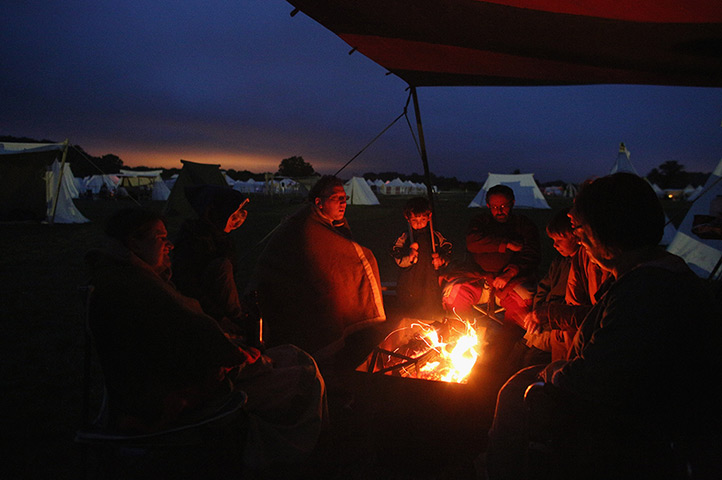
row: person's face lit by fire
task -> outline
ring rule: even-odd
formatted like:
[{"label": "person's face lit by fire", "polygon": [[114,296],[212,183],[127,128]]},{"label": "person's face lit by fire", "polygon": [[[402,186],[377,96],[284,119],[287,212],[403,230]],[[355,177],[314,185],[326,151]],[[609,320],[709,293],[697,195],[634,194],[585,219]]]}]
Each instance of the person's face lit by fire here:
[{"label": "person's face lit by fire", "polygon": [[589,224],[583,222],[573,209],[568,215],[569,216],[574,233],[579,240],[580,245],[587,251],[592,261],[600,266],[604,270],[612,271],[613,261],[614,256],[612,252],[602,244],[592,229]]},{"label": "person's face lit by fire", "polygon": [[168,238],[168,234],[164,223],[157,219],[151,226],[142,233],[129,239],[129,249],[137,256],[151,267],[155,272],[160,273],[168,270],[171,265],[170,252],[173,248],[173,245]]},{"label": "person's face lit by fire", "polygon": [[245,209],[245,202],[232,214],[228,218],[224,231],[225,233],[229,233],[238,228],[244,223],[247,217],[248,213]]},{"label": "person's face lit by fire", "polygon": [[314,202],[316,206],[321,212],[325,216],[329,218],[333,221],[341,221],[344,217],[348,198],[343,187],[343,186],[338,185],[333,187],[331,191],[326,195],[315,198]]},{"label": "person's face lit by fire", "polygon": [[405,217],[413,230],[421,230],[427,226],[431,218],[431,211],[421,213],[417,213],[411,212]]},{"label": "person's face lit by fire", "polygon": [[552,240],[554,248],[564,257],[570,257],[576,253],[580,246],[579,238],[573,233],[567,233],[565,234],[553,234],[549,235]]},{"label": "person's face lit by fire", "polygon": [[503,194],[492,194],[487,201],[487,206],[490,210],[493,217],[498,223],[506,223],[509,219],[510,214],[514,205],[514,201]]}]

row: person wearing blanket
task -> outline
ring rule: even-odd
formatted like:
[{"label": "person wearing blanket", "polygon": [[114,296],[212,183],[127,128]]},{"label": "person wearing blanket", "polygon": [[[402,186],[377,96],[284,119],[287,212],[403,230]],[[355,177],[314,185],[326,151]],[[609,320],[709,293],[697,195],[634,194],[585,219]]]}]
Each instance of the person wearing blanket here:
[{"label": "person wearing blanket", "polygon": [[283,222],[269,240],[259,259],[249,288],[257,290],[264,323],[266,345],[292,343],[311,353],[320,364],[326,361],[334,362],[342,357],[348,358],[351,345],[364,344],[374,336],[372,327],[386,320],[377,261],[372,252],[354,241],[345,214],[347,197],[341,180],[333,176],[324,176],[309,190],[309,203]]}]

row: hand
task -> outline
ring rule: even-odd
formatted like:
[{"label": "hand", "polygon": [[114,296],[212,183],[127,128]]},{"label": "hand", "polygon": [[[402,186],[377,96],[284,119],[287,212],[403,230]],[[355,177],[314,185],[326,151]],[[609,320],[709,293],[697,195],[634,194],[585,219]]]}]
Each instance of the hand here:
[{"label": "hand", "polygon": [[509,250],[514,252],[518,252],[522,250],[523,246],[523,244],[519,242],[513,241],[511,241],[507,243],[507,250]]},{"label": "hand", "polygon": [[418,250],[419,246],[417,242],[415,242],[410,245],[409,260],[411,264],[415,264],[418,260],[419,256],[419,254]]},{"label": "hand", "polygon": [[502,273],[494,278],[492,282],[492,286],[497,289],[500,290],[504,289],[508,283],[514,276],[514,272],[507,270]]},{"label": "hand", "polygon": [[437,270],[443,266],[444,266],[446,262],[441,258],[440,257],[438,253],[433,253],[432,256],[432,264],[436,270]]},{"label": "hand", "polygon": [[523,325],[527,332],[532,333],[537,333],[541,332],[541,326],[542,322],[537,315],[536,311],[532,311],[531,313],[527,314],[524,320],[524,325]]},{"label": "hand", "polygon": [[259,355],[257,360],[250,364],[243,365],[236,376],[236,380],[247,379],[271,370],[273,367],[273,362],[271,358],[265,355]]}]

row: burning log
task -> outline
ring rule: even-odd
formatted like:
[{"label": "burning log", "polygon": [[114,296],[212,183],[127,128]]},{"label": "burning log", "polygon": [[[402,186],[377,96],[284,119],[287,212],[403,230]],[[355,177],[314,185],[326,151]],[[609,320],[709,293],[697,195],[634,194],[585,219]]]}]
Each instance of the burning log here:
[{"label": "burning log", "polygon": [[481,355],[485,329],[476,328],[475,324],[458,319],[445,318],[443,321],[430,323],[415,319],[404,319],[399,327],[389,334],[386,338],[369,356],[366,361],[358,370],[373,373],[458,383],[466,383],[470,373],[477,360]]}]

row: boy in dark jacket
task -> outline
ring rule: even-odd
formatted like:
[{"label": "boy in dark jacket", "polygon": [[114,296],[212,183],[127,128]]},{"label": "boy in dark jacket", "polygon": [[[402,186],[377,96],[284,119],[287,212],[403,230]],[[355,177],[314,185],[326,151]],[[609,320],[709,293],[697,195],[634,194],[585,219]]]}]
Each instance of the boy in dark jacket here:
[{"label": "boy in dark jacket", "polygon": [[428,200],[424,197],[414,197],[407,202],[404,208],[404,216],[408,224],[408,231],[399,236],[392,247],[391,254],[400,269],[397,284],[397,295],[398,303],[405,315],[420,318],[442,315],[441,290],[438,279],[439,271],[448,265],[453,245],[439,232],[433,229],[431,220],[432,212]]}]

